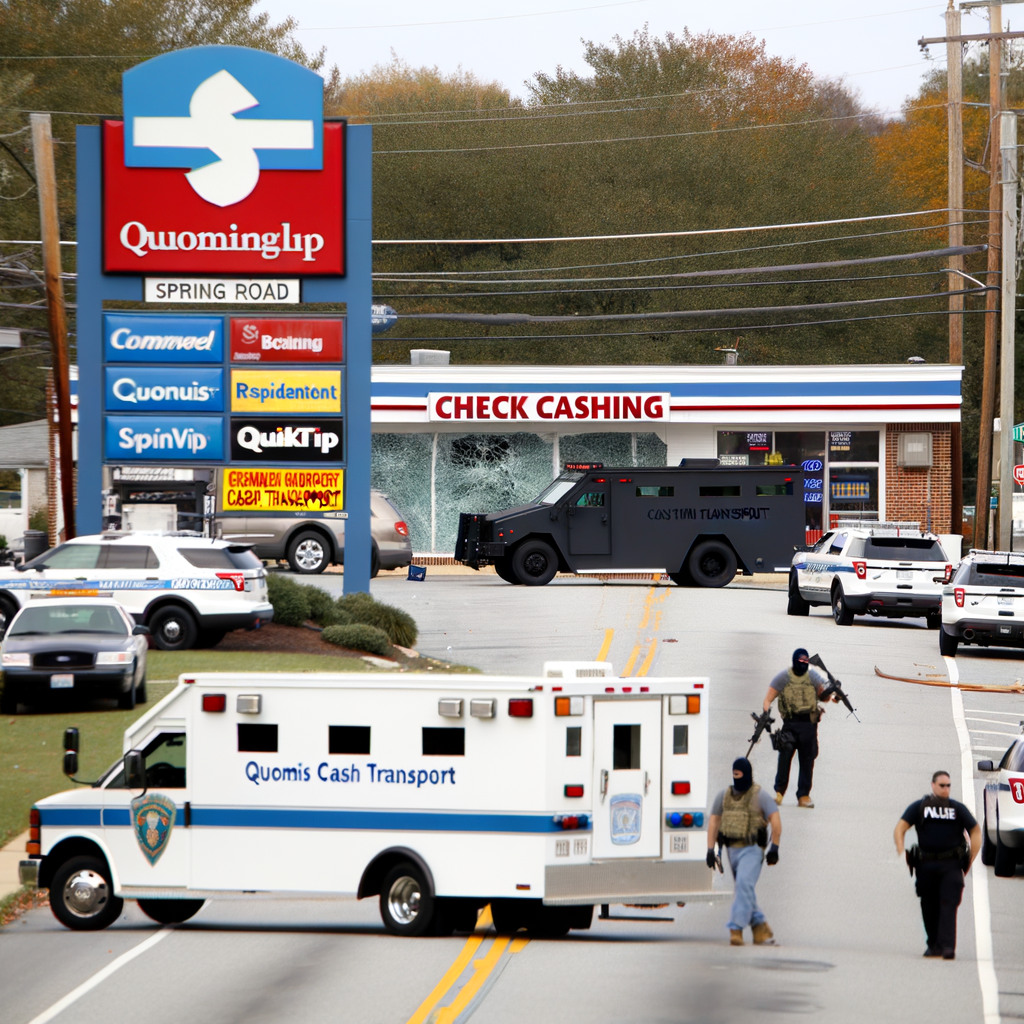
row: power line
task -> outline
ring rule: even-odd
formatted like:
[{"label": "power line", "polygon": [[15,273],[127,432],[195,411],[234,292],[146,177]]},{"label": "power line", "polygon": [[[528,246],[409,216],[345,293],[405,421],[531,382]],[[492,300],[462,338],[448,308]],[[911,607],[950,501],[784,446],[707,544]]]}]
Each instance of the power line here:
[{"label": "power line", "polygon": [[[948,247],[903,254],[842,260],[747,268],[708,270],[651,275],[620,277],[597,277],[558,279],[527,279],[520,283],[588,283],[597,281],[650,280],[658,278],[689,278],[784,272],[824,269],[941,257],[968,255],[987,252],[987,245]],[[393,275],[382,272],[372,275],[374,279],[392,283],[485,284],[515,284],[521,282],[513,280],[486,281],[454,280],[439,280],[433,275],[421,278]]]},{"label": "power line", "polygon": [[507,325],[521,323],[576,322],[592,321],[650,320],[792,312],[871,305],[892,302],[919,301],[939,298],[944,299],[954,295],[976,295],[986,293],[986,287],[945,291],[937,293],[806,304],[761,307],[612,314],[564,315],[539,315],[512,313],[484,314],[480,313],[428,313],[398,314],[404,319],[439,320],[485,324]]},{"label": "power line", "polygon": [[[429,335],[414,337],[389,337],[380,335],[373,338],[374,343],[379,344],[386,342],[425,343],[471,341],[475,342],[494,341],[573,340],[579,339],[674,335],[682,334],[746,332],[784,328],[794,328],[923,316],[950,316],[948,309],[885,314],[874,314],[867,316],[784,323],[751,325],[745,324],[720,327],[614,332],[553,335],[502,335],[437,337]],[[955,315],[984,314],[984,309],[973,310],[965,309]]]},{"label": "power line", "polygon": [[[567,140],[552,142],[476,147],[433,149],[376,150],[374,156],[393,155],[414,155],[483,152],[606,144],[723,134],[757,130],[797,127],[878,116],[875,111],[856,114],[789,122],[784,122],[652,135],[590,140]],[[945,106],[943,103],[928,106]],[[927,109],[923,106],[916,109]]]},{"label": "power line", "polygon": [[695,229],[679,231],[577,236],[474,239],[447,239],[373,240],[374,245],[474,245],[548,243],[592,241],[610,241],[653,238],[688,237],[816,227],[933,215],[952,212],[947,207],[909,212],[825,220],[711,229]]}]

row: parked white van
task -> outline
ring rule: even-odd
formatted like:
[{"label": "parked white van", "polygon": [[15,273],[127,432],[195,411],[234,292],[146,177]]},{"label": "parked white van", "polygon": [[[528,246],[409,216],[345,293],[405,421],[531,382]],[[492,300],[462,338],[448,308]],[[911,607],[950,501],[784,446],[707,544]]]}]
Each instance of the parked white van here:
[{"label": "parked white van", "polygon": [[[96,783],[42,799],[31,811],[29,858],[21,862],[22,880],[49,888],[51,908],[61,922],[73,929],[101,929],[118,918],[124,899],[133,899],[157,922],[183,922],[209,898],[253,898],[260,895],[378,897],[385,928],[399,935],[441,934],[473,929],[478,908],[490,902],[497,928],[555,934],[590,926],[594,904],[676,902],[715,898],[706,852],[709,683],[699,678],[620,680],[607,664],[586,665],[547,665],[542,679],[439,675],[420,680],[397,674],[199,674],[180,677],[178,686],[125,733],[124,756]],[[77,771],[77,730],[68,730],[65,771]]]}]

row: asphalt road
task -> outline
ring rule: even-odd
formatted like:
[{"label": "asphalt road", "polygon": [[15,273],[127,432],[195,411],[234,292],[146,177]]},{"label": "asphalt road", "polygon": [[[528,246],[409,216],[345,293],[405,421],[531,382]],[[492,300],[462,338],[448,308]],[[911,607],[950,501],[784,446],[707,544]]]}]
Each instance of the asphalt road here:
[{"label": "asphalt road", "polygon": [[[619,674],[710,676],[712,778],[724,786],[732,759],[743,752],[767,683],[797,645],[819,652],[853,697],[860,723],[831,707],[821,726],[813,810],[798,809],[791,791],[784,804],[780,864],[764,870],[758,896],[778,939],[775,947],[728,947],[726,905],[691,905],[647,913],[670,920],[600,921],[563,939],[508,942],[488,930],[470,939],[397,939],[384,934],[375,904],[320,901],[210,902],[192,922],[161,932],[131,905],[116,926],[97,934],[67,932],[43,909],[0,931],[0,1002],[4,1021],[26,1024],[148,938],[161,937],[50,1020],[89,1023],[206,1021],[417,1024],[473,1019],[475,1024],[573,1019],[601,1022],[776,1022],[799,1016],[830,1022],[946,1020],[995,1024],[994,999],[1007,1019],[1024,1017],[1024,982],[1019,965],[1022,878],[997,879],[984,867],[985,894],[968,880],[961,912],[957,961],[923,960],[924,936],[911,881],[892,844],[892,827],[907,804],[924,794],[936,767],[952,773],[954,797],[962,796],[962,760],[1000,755],[1024,717],[1024,701],[1014,696],[964,693],[879,678],[874,667],[902,676],[946,673],[934,633],[915,623],[866,622],[839,629],[822,609],[803,619],[786,617],[784,593],[761,589],[691,590],[629,582],[557,581],[545,588],[510,587],[493,576],[430,576],[424,584],[388,579],[374,581],[374,596],[411,610],[421,628],[420,651],[494,672],[536,674],[546,659],[594,659],[603,648]],[[958,655],[955,669],[964,681],[1009,682],[1024,674],[1024,657],[967,650]],[[756,780],[771,787],[775,758],[765,742],[752,754]],[[980,805],[981,776],[967,773]],[[955,722],[959,702],[966,755]],[[976,943],[976,902],[984,926]],[[612,915],[640,913],[613,906]]]}]

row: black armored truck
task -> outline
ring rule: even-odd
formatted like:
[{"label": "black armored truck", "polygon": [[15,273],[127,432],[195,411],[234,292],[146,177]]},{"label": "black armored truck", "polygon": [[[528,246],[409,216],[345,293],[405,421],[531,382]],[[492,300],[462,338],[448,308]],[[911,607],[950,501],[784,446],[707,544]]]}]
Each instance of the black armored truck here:
[{"label": "black armored truck", "polygon": [[530,504],[487,514],[461,513],[455,558],[475,569],[492,563],[499,577],[512,584],[545,585],[560,571],[580,573],[665,572],[676,584],[721,588],[738,573],[787,572],[796,546],[804,544],[803,471],[797,466],[721,467],[717,459],[688,459],[677,467],[607,468],[598,463],[573,463]]}]

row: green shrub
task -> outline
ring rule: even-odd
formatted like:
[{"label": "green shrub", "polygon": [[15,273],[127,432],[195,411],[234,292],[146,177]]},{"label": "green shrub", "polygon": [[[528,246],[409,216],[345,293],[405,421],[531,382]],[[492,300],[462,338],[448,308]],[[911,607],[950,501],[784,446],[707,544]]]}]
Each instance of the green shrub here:
[{"label": "green shrub", "polygon": [[28,525],[29,529],[48,532],[48,513],[46,509],[39,508],[34,511],[30,514]]},{"label": "green shrub", "polygon": [[7,539],[5,535],[0,534],[0,549],[7,549]]},{"label": "green shrub", "polygon": [[387,634],[380,629],[361,623],[354,623],[346,625],[334,625],[326,627],[321,634],[322,638],[330,643],[350,649],[383,656],[391,655],[391,646]]},{"label": "green shrub", "polygon": [[388,637],[391,643],[406,647],[412,647],[417,640],[418,632],[414,619],[406,612],[398,608],[377,601],[367,594],[357,593],[337,599],[338,608],[349,614],[354,622],[366,624],[382,630]]},{"label": "green shrub", "polygon": [[290,626],[300,626],[311,617],[311,607],[306,591],[312,589],[297,585],[293,580],[277,573],[267,573],[268,597],[274,609],[274,623]]},{"label": "green shrub", "polygon": [[298,589],[304,593],[309,604],[310,610],[309,618],[322,627],[343,623],[341,612],[332,596],[322,588],[299,584]]}]

